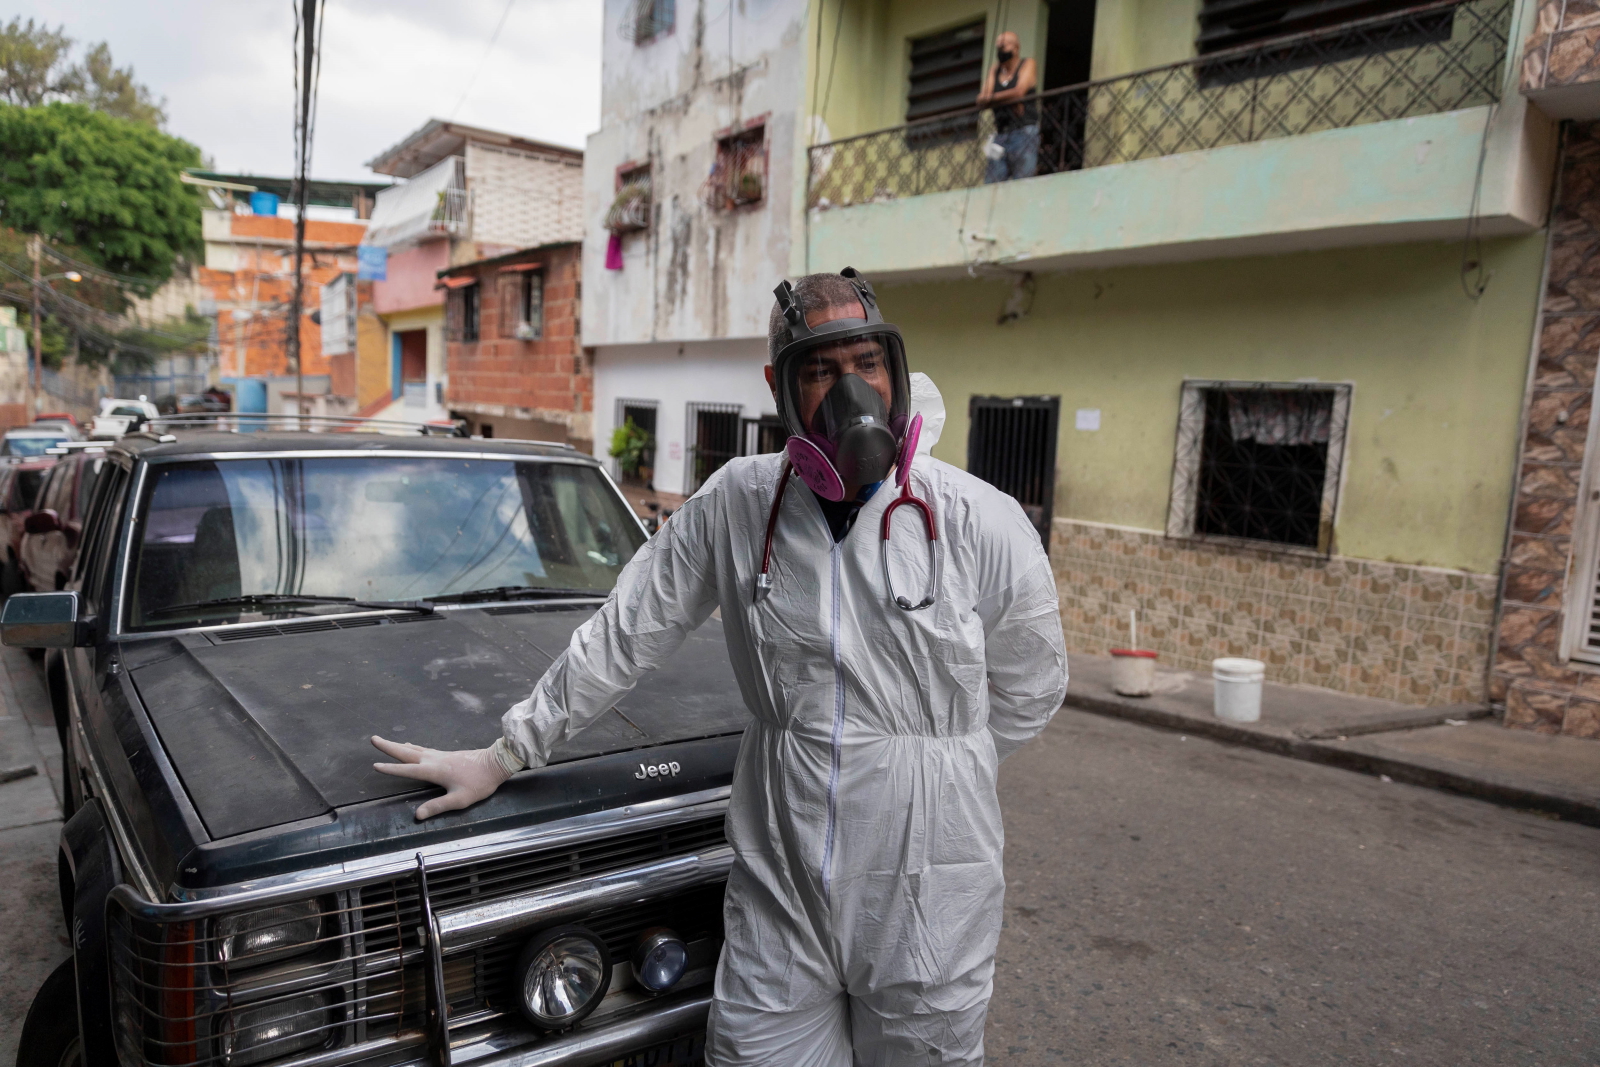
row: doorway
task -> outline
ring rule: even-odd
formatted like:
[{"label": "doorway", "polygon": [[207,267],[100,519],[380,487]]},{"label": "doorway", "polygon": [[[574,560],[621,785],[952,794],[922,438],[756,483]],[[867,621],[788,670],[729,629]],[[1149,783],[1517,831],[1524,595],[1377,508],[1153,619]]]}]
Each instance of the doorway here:
[{"label": "doorway", "polygon": [[[1096,4],[1091,0],[1053,0],[1048,4],[1041,90],[1045,93],[1088,82],[1092,76],[1092,57]],[[1039,173],[1081,169],[1083,163],[1088,99],[1087,90],[1049,96],[1042,103]]]},{"label": "doorway", "polygon": [[395,334],[398,370],[395,386],[395,396],[403,396],[407,406],[426,406],[427,356],[427,329],[416,330],[400,331]]}]

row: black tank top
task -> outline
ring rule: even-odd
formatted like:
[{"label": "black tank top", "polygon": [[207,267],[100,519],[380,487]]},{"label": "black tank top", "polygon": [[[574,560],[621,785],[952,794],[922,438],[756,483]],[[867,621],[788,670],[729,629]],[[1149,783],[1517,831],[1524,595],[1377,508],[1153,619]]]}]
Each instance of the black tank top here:
[{"label": "black tank top", "polygon": [[[995,131],[1003,133],[1019,127],[1038,123],[1036,103],[1031,96],[1011,106],[1002,106],[994,109]],[[1000,92],[1014,88],[1017,84],[1023,62],[1020,60],[1008,80],[1002,78],[998,69],[996,70],[994,92]]]}]

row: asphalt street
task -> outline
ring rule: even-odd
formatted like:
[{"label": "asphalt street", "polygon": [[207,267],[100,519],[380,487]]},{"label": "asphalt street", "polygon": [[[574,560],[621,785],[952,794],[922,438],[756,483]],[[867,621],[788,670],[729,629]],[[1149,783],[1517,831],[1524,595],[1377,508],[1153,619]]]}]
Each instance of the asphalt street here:
[{"label": "asphalt street", "polygon": [[1069,710],[1002,768],[1001,793],[1007,828],[1007,906],[987,1038],[989,1062],[1009,1067],[1189,1064],[1245,1065],[1382,1064],[1588,1065],[1600,1063],[1600,831],[1482,802]]}]

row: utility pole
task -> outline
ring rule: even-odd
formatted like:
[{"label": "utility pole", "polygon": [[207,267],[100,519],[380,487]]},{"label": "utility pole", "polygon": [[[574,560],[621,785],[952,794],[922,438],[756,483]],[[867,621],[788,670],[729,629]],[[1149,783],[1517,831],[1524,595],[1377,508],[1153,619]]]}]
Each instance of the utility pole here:
[{"label": "utility pole", "polygon": [[33,354],[32,365],[29,369],[28,384],[25,391],[27,420],[31,423],[37,412],[37,394],[38,384],[42,377],[40,370],[42,366],[42,342],[40,289],[42,285],[40,261],[41,257],[40,236],[36,233],[30,237],[29,248],[32,261],[32,275],[31,294]]},{"label": "utility pole", "polygon": [[296,126],[297,144],[297,173],[295,185],[296,214],[293,253],[294,280],[289,318],[288,354],[294,365],[296,379],[297,413],[304,416],[305,409],[301,322],[304,306],[304,282],[303,265],[308,197],[308,179],[311,138],[312,105],[315,93],[314,80],[318,37],[316,21],[319,0],[300,0],[301,11],[299,109]]}]

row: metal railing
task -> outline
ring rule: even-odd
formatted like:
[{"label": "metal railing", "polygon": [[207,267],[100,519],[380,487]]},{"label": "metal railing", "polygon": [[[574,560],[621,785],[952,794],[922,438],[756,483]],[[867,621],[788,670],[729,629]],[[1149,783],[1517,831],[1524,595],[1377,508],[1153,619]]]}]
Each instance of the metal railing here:
[{"label": "metal railing", "polygon": [[[1049,174],[1485,105],[1499,100],[1513,6],[1511,0],[1443,0],[1314,32],[1277,38],[1115,78],[1088,82],[1025,98],[1023,114],[1011,117],[1012,124],[1038,123],[1036,174]],[[997,178],[986,150],[996,132],[994,109],[973,108],[809,148],[808,207],[826,209],[972,187]]]}]

